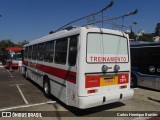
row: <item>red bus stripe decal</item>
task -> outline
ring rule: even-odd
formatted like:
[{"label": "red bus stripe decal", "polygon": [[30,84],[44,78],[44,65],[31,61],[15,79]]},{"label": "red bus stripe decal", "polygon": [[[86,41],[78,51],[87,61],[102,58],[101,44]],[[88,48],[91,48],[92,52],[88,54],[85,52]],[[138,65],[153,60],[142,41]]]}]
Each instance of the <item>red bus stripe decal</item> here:
[{"label": "red bus stripe decal", "polygon": [[[68,81],[69,82],[76,84],[76,72],[69,71],[57,68],[44,65],[40,64],[37,64],[30,62],[30,67],[35,68],[41,71],[57,77]],[[29,65],[28,61],[23,61],[24,65],[29,66]]]}]

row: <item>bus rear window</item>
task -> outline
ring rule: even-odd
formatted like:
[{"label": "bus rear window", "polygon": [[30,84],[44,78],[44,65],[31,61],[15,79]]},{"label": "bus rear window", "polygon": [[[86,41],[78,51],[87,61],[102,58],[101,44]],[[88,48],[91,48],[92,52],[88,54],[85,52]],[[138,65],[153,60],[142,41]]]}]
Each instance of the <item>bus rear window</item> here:
[{"label": "bus rear window", "polygon": [[127,38],[120,36],[113,35],[109,34],[93,33],[89,33],[87,37],[87,62],[90,63],[97,63],[108,62],[112,63],[117,62],[128,62],[128,49]]}]

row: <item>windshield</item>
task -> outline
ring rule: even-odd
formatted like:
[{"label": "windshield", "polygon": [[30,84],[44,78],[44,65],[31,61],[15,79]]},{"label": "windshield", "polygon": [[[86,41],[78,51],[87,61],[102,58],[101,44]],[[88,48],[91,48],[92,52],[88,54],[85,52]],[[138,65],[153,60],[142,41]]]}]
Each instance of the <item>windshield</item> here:
[{"label": "windshield", "polygon": [[15,59],[18,60],[22,60],[22,54],[21,53],[17,53],[15,56]]},{"label": "windshield", "polygon": [[21,60],[22,59],[22,55],[21,52],[17,52],[13,51],[11,52],[10,50],[10,56],[12,60]]},{"label": "windshield", "polygon": [[87,62],[92,63],[112,62],[128,62],[128,49],[127,38],[120,36],[108,34],[94,33],[88,33],[87,40]]}]

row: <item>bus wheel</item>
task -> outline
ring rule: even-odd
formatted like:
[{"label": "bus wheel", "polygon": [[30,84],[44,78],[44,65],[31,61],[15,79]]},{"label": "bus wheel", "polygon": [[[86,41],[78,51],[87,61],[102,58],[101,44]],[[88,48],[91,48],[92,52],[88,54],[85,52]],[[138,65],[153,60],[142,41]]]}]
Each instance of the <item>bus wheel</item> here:
[{"label": "bus wheel", "polygon": [[130,84],[131,88],[135,88],[137,85],[137,80],[135,76],[136,75],[131,74],[131,83]]},{"label": "bus wheel", "polygon": [[43,86],[44,94],[47,98],[50,98],[51,94],[50,93],[50,83],[47,77],[46,79],[45,77]]},{"label": "bus wheel", "polygon": [[28,75],[26,67],[25,69],[25,77],[27,81],[28,79]]}]

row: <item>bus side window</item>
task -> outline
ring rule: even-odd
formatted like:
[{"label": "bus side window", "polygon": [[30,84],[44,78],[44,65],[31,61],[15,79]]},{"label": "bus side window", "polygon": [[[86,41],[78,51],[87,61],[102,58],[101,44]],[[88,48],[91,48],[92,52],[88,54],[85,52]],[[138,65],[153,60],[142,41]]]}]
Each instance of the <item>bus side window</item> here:
[{"label": "bus side window", "polygon": [[35,60],[37,59],[37,45],[35,45],[33,46],[32,59]]},{"label": "bus side window", "polygon": [[43,61],[44,59],[45,48],[44,43],[40,44],[38,46],[38,56],[37,56],[39,61]]},{"label": "bus side window", "polygon": [[32,55],[32,46],[29,46],[28,51],[28,58],[31,59]]},{"label": "bus side window", "polygon": [[45,62],[49,62],[52,63],[53,62],[54,48],[54,41],[50,41],[52,42],[47,42],[45,46]]},{"label": "bus side window", "polygon": [[77,36],[73,36],[75,37],[71,37],[70,40],[69,49],[69,53],[68,62],[69,66],[75,66],[76,62],[77,54],[77,44],[78,40]]},{"label": "bus side window", "polygon": [[66,64],[67,50],[67,45],[68,41],[67,38],[63,38],[65,39],[59,40],[56,41],[55,54],[55,63],[62,64]]}]

